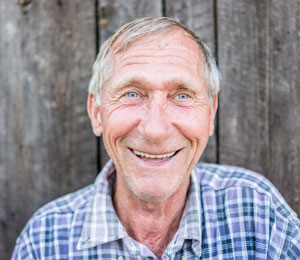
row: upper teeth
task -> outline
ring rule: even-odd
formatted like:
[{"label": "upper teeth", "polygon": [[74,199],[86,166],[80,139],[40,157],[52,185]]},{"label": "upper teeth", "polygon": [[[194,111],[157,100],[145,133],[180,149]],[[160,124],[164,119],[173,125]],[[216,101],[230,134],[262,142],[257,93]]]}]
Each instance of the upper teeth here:
[{"label": "upper teeth", "polygon": [[174,152],[173,152],[165,154],[156,155],[145,153],[139,151],[133,150],[136,155],[148,158],[158,158],[158,159],[170,157],[174,155],[176,153]]}]

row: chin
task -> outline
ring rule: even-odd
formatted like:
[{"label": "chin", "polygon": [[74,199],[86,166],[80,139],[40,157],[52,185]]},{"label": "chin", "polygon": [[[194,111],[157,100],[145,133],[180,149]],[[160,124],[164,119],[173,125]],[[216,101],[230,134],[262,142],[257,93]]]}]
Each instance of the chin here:
[{"label": "chin", "polygon": [[174,194],[178,189],[180,185],[176,184],[178,185],[173,184],[171,187],[170,183],[167,187],[167,185],[163,185],[163,187],[160,187],[161,186],[156,183],[156,185],[151,185],[152,189],[149,189],[149,186],[145,187],[142,186],[144,185],[137,185],[139,184],[134,185],[130,184],[127,185],[132,193],[137,197],[142,200],[148,202],[161,202],[166,200]]},{"label": "chin", "polygon": [[131,191],[135,194],[135,196],[142,200],[146,202],[161,202],[167,200],[173,193],[168,194],[166,193],[159,193],[158,195],[157,191],[155,194],[154,192],[152,193],[149,192],[149,193],[144,192],[140,193],[135,191]]}]

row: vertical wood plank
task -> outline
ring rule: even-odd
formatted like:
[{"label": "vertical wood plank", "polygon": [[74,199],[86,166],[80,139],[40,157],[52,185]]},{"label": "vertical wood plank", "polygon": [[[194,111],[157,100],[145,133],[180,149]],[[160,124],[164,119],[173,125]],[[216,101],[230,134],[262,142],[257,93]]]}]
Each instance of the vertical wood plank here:
[{"label": "vertical wood plank", "polygon": [[[212,0],[199,1],[195,0],[166,0],[166,4],[165,8],[166,12],[166,16],[172,17],[177,19],[186,26],[197,34],[203,42],[207,44],[212,51],[215,52],[215,37],[214,14],[214,1]],[[217,151],[216,132],[215,135],[210,138],[206,149],[201,157],[201,161],[216,163],[217,159]]]},{"label": "vertical wood plank", "polygon": [[274,181],[289,203],[300,217],[300,171],[300,161],[299,159],[300,149],[300,59],[299,53],[300,47],[300,2],[297,0],[291,0],[284,2],[278,0],[269,4],[270,14],[269,41],[269,57],[270,71],[269,75],[270,93],[269,111],[270,129],[270,148],[271,168],[267,176],[273,180],[272,176],[274,176]]},{"label": "vertical wood plank", "polygon": [[45,0],[33,1],[25,5],[21,5],[16,1],[3,0],[0,4],[0,95],[0,209],[0,259],[9,259],[16,239],[27,220],[38,207],[50,200],[93,182],[97,172],[96,153],[96,140],[93,136],[86,110],[87,89],[92,65],[95,55],[95,7],[94,0],[82,1],[78,0],[70,1],[49,1]]},{"label": "vertical wood plank", "polygon": [[262,173],[272,181],[293,208],[300,214],[299,198],[300,192],[299,160],[300,146],[300,91],[299,87],[300,63],[299,51],[300,5],[298,0],[282,1],[273,1],[269,0],[257,1],[246,0],[242,1],[217,0],[218,20],[219,65],[223,79],[220,109],[220,162],[227,164],[236,164]]},{"label": "vertical wood plank", "polygon": [[[161,0],[153,0],[149,1],[145,0],[126,0],[128,1],[120,0],[101,0],[99,4],[99,26],[100,42],[102,43],[115,33],[115,32],[120,26],[137,18],[146,17],[157,17],[162,16],[162,4]],[[101,138],[100,146],[101,164],[101,168],[108,161],[109,157],[106,152],[103,142],[103,139]]]}]

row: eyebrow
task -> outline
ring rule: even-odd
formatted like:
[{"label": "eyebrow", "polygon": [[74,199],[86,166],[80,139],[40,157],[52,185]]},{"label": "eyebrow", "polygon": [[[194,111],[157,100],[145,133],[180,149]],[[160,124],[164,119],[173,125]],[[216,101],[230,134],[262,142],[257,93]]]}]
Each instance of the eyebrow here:
[{"label": "eyebrow", "polygon": [[173,86],[175,86],[175,89],[183,89],[188,90],[193,92],[197,91],[196,90],[192,83],[186,82],[185,83],[182,79],[178,78],[176,78],[171,80],[170,80],[164,83],[164,85],[168,87],[168,86],[172,86],[171,87],[170,89],[174,89]]},{"label": "eyebrow", "polygon": [[[153,85],[153,83],[142,76],[138,76],[140,77],[134,77],[125,79],[118,83],[114,88],[115,90],[120,91],[130,85],[134,85],[136,87],[145,86],[149,86]],[[191,86],[193,85],[188,83],[190,82],[185,82],[181,79],[180,78],[177,78],[164,82],[164,86],[166,86],[168,90],[185,89],[194,92],[196,92],[195,86]],[[199,84],[200,86],[200,81]]]},{"label": "eyebrow", "polygon": [[137,85],[135,86],[142,85],[152,84],[148,82],[147,82],[145,78],[143,77],[134,77],[132,78],[127,78],[123,80],[116,85],[115,89],[123,89],[123,88],[128,86],[131,85]]}]

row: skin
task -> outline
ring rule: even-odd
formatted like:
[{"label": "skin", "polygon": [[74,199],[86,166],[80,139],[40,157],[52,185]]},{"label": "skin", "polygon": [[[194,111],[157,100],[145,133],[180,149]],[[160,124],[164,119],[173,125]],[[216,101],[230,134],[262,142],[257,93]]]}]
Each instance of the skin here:
[{"label": "skin", "polygon": [[[114,55],[112,74],[103,91],[100,108],[97,106],[93,95],[89,93],[88,102],[88,110],[94,132],[98,137],[102,134],[106,148],[116,167],[117,178],[114,188],[113,200],[116,211],[122,223],[130,236],[147,246],[159,259],[178,228],[184,207],[190,179],[190,173],[198,161],[206,146],[209,138],[214,132],[214,120],[217,107],[217,95],[212,106],[204,82],[202,70],[202,58],[197,45],[183,30],[177,30],[166,34],[157,34],[145,37],[137,41],[124,52]],[[137,156],[133,150],[154,155],[166,154],[176,152],[172,157],[161,159],[153,159]]]}]

